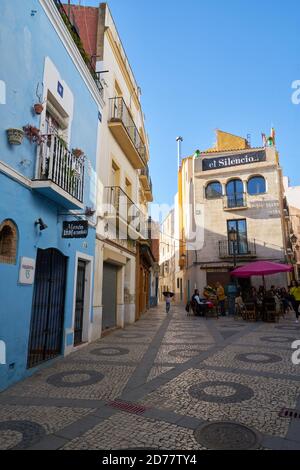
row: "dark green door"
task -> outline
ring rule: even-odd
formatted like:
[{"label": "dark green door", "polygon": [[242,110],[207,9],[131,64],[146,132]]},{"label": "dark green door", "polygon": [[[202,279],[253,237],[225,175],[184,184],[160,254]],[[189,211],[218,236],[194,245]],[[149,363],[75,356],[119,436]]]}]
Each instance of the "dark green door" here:
[{"label": "dark green door", "polygon": [[108,263],[104,263],[103,268],[103,297],[102,304],[103,302],[102,324],[103,330],[115,327],[116,325],[117,299],[117,274],[118,268],[113,265]]}]

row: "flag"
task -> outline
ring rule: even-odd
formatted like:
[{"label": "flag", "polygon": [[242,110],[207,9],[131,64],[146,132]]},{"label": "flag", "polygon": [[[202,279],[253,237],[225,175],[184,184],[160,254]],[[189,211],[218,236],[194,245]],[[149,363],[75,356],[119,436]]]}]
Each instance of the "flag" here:
[{"label": "flag", "polygon": [[274,146],[275,144],[275,135],[276,135],[274,127],[271,128],[271,133],[270,135],[273,141]]},{"label": "flag", "polygon": [[264,133],[260,134],[262,135],[262,142],[264,147],[266,147],[267,143],[266,135]]}]

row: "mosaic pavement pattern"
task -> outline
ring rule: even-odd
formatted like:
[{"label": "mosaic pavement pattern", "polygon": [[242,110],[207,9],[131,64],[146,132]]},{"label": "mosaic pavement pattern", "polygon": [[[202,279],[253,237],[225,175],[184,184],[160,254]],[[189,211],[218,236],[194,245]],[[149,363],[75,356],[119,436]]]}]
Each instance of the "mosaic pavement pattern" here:
[{"label": "mosaic pavement pattern", "polygon": [[[0,393],[0,449],[135,449],[139,448],[171,450],[232,449],[300,449],[300,420],[279,416],[282,408],[300,409],[300,365],[292,365],[292,342],[300,339],[300,329],[291,314],[276,324],[236,321],[230,317],[205,319],[187,316],[183,306],[172,305],[170,313],[166,314],[163,307],[152,309],[136,323],[103,338],[49,364],[31,377]],[[140,408],[132,408],[132,403]]]}]

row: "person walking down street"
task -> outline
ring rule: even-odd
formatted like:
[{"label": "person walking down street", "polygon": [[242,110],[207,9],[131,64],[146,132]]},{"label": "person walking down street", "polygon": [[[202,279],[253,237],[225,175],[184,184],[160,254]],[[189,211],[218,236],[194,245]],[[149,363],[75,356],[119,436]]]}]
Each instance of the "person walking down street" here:
[{"label": "person walking down street", "polygon": [[216,285],[216,291],[218,302],[220,309],[221,316],[226,316],[225,301],[226,298],[224,289],[220,282],[217,282]]},{"label": "person walking down street", "polygon": [[166,306],[166,313],[169,313],[171,305],[171,298],[170,294],[168,294],[165,296]]},{"label": "person walking down street", "polygon": [[298,282],[296,281],[294,281],[293,285],[290,290],[290,294],[294,300],[293,303],[293,307],[295,311],[296,315],[296,323],[300,322],[299,321],[299,316],[300,298],[300,287]]}]

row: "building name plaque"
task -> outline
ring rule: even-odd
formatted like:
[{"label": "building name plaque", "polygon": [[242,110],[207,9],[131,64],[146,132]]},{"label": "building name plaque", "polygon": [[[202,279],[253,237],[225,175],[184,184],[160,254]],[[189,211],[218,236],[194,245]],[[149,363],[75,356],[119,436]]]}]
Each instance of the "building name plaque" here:
[{"label": "building name plaque", "polygon": [[88,221],[64,221],[63,224],[62,238],[86,238],[88,235]]},{"label": "building name plaque", "polygon": [[266,161],[266,154],[265,150],[260,150],[262,151],[252,152],[246,153],[228,156],[223,156],[215,158],[204,158],[202,161],[202,170],[205,171],[226,168],[234,166],[250,164]]}]

